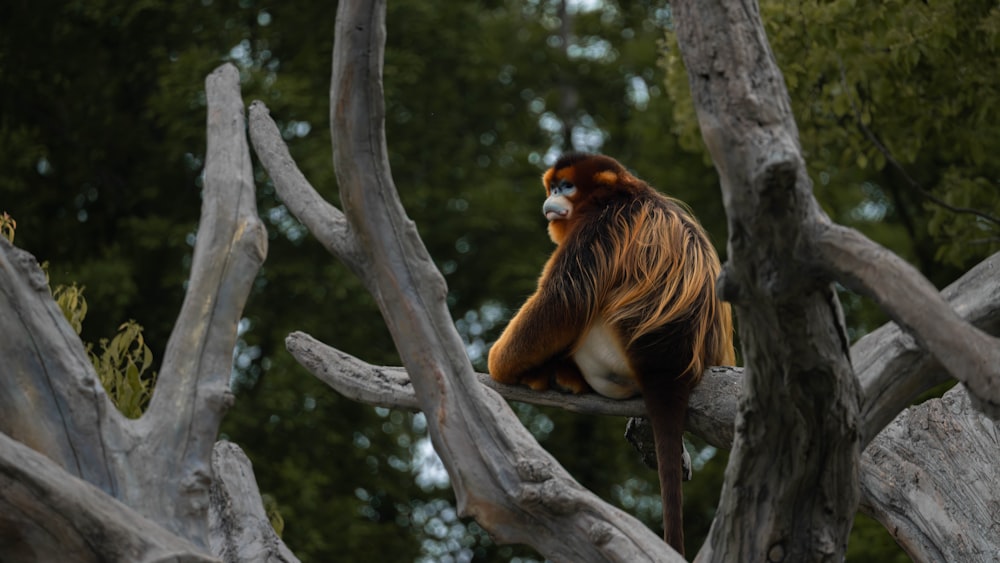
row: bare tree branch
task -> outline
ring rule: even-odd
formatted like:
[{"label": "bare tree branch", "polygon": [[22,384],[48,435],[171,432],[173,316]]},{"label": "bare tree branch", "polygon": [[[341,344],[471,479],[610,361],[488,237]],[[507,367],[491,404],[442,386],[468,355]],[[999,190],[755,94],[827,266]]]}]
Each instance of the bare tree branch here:
[{"label": "bare tree branch", "polygon": [[81,479],[66,472],[50,459],[0,432],[0,548],[4,561],[102,561],[128,563],[135,562],[207,562],[216,560],[204,554],[199,547],[175,535]]},{"label": "bare tree branch", "polygon": [[201,548],[208,548],[207,518],[211,478],[210,455],[221,418],[232,398],[228,385],[237,324],[254,278],[266,251],[266,233],[257,215],[238,74],[233,65],[223,65],[205,80],[208,105],[208,145],[202,215],[185,302],[170,339],[149,410],[138,420],[126,420],[109,401],[77,337],[53,301],[44,278],[33,257],[0,240],[0,307],[14,314],[0,315],[0,355],[4,360],[5,376],[0,379],[0,430],[52,459],[66,470]]},{"label": "bare tree branch", "polygon": [[[361,402],[382,407],[420,410],[420,405],[405,367],[374,366],[318,341],[305,333],[294,332],[286,340],[286,346],[297,361],[318,378],[346,397]],[[706,371],[701,383],[691,397],[688,415],[688,429],[710,444],[727,449],[731,446],[733,417],[743,369],[732,367],[713,367]],[[645,408],[641,399],[615,400],[594,393],[571,395],[554,391],[535,391],[523,386],[506,385],[495,381],[486,373],[475,373],[476,377],[481,384],[499,393],[504,399],[546,406],[553,406],[584,414],[629,417],[645,417]]]},{"label": "bare tree branch", "polygon": [[824,269],[846,286],[872,298],[903,328],[908,332],[956,378],[967,385],[975,405],[991,417],[1000,417],[1000,340],[984,333],[959,317],[937,291],[916,269],[894,254],[866,238],[855,230],[827,223],[820,226],[812,240],[812,259],[815,267]]},{"label": "bare tree branch", "polygon": [[3,360],[4,373],[0,380],[0,431],[50,458],[70,473],[112,494],[116,493],[116,480],[103,447],[93,447],[102,441],[101,429],[118,428],[127,423],[124,418],[109,401],[79,338],[67,322],[51,295],[45,275],[32,255],[11,245],[4,237],[0,237],[0,310],[5,311],[0,316],[0,356]]},{"label": "bare tree branch", "polygon": [[1000,425],[975,410],[962,386],[950,390],[941,398],[910,408],[892,422],[866,449],[862,458],[866,470],[861,474],[862,510],[878,519],[915,561],[942,561],[957,562],[996,561],[1000,555],[996,542],[1000,529],[1000,499],[996,485],[1000,480]]},{"label": "bare tree branch", "polygon": [[259,562],[272,563],[299,563],[297,559],[277,535],[266,514],[250,461],[239,447],[227,441],[220,441],[214,445],[212,456],[213,479],[209,517],[209,524],[212,552],[219,555],[225,563]]},{"label": "bare tree branch", "polygon": [[[851,349],[852,362],[860,380],[863,394],[862,411],[862,445],[866,446],[891,420],[922,393],[950,379],[949,373],[923,348],[895,323],[887,323],[859,340]],[[940,295],[960,318],[983,331],[994,336],[1000,333],[1000,285],[997,281],[1000,270],[1000,253],[996,253],[980,263],[942,291]]]},{"label": "bare tree branch", "polygon": [[256,101],[251,104],[249,115],[250,125],[249,130],[254,149],[273,181],[277,194],[292,214],[300,220],[329,252],[340,259],[361,279],[365,275],[363,253],[342,212],[322,198],[300,171],[291,156],[277,126],[271,118],[267,106],[262,102]]},{"label": "bare tree branch", "polygon": [[698,561],[825,561],[843,554],[856,507],[859,448],[859,391],[849,360],[842,315],[832,285],[796,259],[796,245],[823,213],[813,198],[784,81],[768,45],[755,1],[679,0],[672,3],[675,27],[702,133],[718,172],[729,223],[728,258],[720,282],[721,295],[734,304],[743,349],[745,377],[735,424],[736,435],[716,518]]}]

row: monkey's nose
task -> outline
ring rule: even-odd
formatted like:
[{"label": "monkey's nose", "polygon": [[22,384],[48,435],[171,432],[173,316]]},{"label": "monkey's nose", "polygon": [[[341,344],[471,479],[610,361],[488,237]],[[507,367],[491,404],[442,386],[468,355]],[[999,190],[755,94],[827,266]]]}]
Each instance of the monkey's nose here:
[{"label": "monkey's nose", "polygon": [[552,221],[558,219],[565,219],[569,213],[569,208],[559,202],[549,198],[544,202],[542,211],[547,220]]}]

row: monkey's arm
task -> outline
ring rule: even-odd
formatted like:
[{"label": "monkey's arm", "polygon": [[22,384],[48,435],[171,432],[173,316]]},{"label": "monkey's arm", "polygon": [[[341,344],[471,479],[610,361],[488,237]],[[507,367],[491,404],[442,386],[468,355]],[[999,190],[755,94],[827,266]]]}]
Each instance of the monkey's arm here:
[{"label": "monkey's arm", "polygon": [[538,289],[526,302],[514,317],[489,352],[488,365],[491,376],[498,381],[509,384],[524,383],[534,388],[546,388],[548,378],[576,368],[566,357],[585,329],[589,314],[593,307],[593,288],[586,288],[579,273],[578,260],[569,260],[566,253],[557,251],[543,270]]}]

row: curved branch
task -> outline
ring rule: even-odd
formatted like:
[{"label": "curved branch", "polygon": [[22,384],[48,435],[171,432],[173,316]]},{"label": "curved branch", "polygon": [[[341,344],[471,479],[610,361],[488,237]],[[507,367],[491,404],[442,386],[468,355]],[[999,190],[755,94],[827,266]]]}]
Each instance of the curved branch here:
[{"label": "curved branch", "polygon": [[872,298],[955,378],[967,385],[975,405],[985,413],[995,418],[1000,417],[1000,340],[984,333],[961,318],[922,275],[912,266],[891,252],[871,241],[853,229],[827,223],[819,225],[811,242],[813,265],[826,271],[847,287]]},{"label": "curved branch", "polygon": [[259,100],[251,104],[249,112],[249,131],[254,150],[273,182],[278,196],[294,216],[299,219],[329,252],[340,259],[359,277],[364,277],[363,252],[346,219],[341,211],[323,199],[303,175],[292,158],[282,137],[265,104]]},{"label": "curved branch", "polygon": [[[866,446],[889,422],[922,393],[950,379],[949,374],[941,364],[895,323],[888,323],[858,340],[851,349],[852,361],[860,381],[863,395],[862,410],[862,447]],[[1000,333],[1000,284],[996,281],[1000,269],[1000,251],[984,260],[942,291],[940,296],[960,318],[981,330],[994,336]]]},{"label": "curved branch", "polygon": [[0,528],[3,532],[3,557],[5,561],[88,561],[201,562],[216,561],[190,542],[175,535],[90,484],[66,472],[50,459],[0,432]]},{"label": "curved branch", "polygon": [[[294,332],[286,338],[286,347],[299,363],[319,379],[347,398],[368,404],[390,408],[420,410],[420,404],[413,389],[408,372],[402,367],[374,366],[346,353],[323,343],[302,332]],[[743,369],[735,367],[713,367],[706,371],[701,383],[692,393],[688,413],[688,429],[711,445],[726,449],[731,447],[733,432],[732,425]],[[622,400],[610,399],[594,393],[571,395],[554,391],[535,391],[525,387],[498,383],[484,373],[475,373],[477,380],[507,400],[562,408],[569,411],[592,415],[631,417],[645,417],[645,407],[641,398]]]}]

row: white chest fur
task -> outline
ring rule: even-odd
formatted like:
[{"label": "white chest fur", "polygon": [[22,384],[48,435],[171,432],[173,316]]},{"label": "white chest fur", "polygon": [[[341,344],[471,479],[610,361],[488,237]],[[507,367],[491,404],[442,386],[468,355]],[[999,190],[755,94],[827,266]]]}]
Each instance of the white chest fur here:
[{"label": "white chest fur", "polygon": [[618,338],[602,319],[597,319],[583,339],[572,357],[588,384],[599,394],[614,399],[625,399],[641,393],[635,375],[624,353],[624,346],[620,343]]}]

